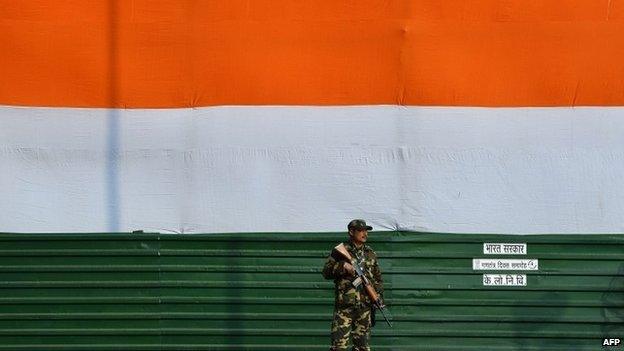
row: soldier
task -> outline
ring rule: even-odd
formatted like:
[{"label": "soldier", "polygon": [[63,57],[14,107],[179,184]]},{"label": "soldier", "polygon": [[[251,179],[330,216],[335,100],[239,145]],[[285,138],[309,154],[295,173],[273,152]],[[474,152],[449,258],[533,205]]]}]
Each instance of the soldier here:
[{"label": "soldier", "polygon": [[[371,322],[371,314],[375,312],[371,301],[361,285],[355,288],[351,282],[355,277],[355,271],[353,266],[333,250],[328,257],[323,269],[323,278],[328,279],[333,279],[335,284],[335,300],[333,320],[331,334],[331,346],[330,351],[346,351],[350,334],[353,334],[353,346],[352,351],[370,351],[369,345]],[[383,288],[381,274],[375,253],[366,243],[369,230],[373,229],[363,219],[354,219],[348,225],[349,240],[343,243],[352,257],[358,261],[363,260],[362,268],[375,289],[383,300]]]}]

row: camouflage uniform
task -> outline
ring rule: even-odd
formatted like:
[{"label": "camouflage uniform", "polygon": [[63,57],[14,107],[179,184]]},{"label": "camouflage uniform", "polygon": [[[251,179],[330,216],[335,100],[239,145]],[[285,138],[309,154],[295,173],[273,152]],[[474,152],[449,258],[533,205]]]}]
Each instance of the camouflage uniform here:
[{"label": "camouflage uniform", "polygon": [[[352,281],[355,277],[348,274],[344,267],[346,260],[333,251],[324,265],[323,274],[324,279],[333,279],[335,283],[335,302],[331,336],[331,346],[330,351],[346,351],[351,331],[353,336],[353,351],[370,351],[369,343],[370,335],[372,302],[361,284],[357,289],[353,287]],[[363,268],[374,288],[383,300],[383,288],[381,274],[375,252],[365,244],[358,249],[349,241],[344,243],[351,256],[358,260],[363,257],[364,261]]]}]

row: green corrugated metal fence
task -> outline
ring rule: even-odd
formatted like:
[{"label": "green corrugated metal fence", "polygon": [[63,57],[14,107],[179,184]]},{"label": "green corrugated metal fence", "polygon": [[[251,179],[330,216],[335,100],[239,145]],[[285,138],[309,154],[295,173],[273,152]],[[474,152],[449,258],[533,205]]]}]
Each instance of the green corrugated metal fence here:
[{"label": "green corrugated metal fence", "polygon": [[[0,350],[327,350],[333,298],[333,284],[322,279],[320,272],[325,257],[334,245],[345,238],[345,234],[286,233],[280,234],[253,234],[174,235],[154,234],[99,234],[53,235],[0,234]],[[599,350],[603,336],[624,337],[624,235],[558,235],[522,236],[372,232],[370,243],[379,255],[387,291],[386,299],[394,318],[393,330],[381,322],[374,330],[372,340],[375,350]],[[484,258],[482,242],[521,242],[529,245],[526,256],[486,256],[494,258],[539,258],[539,271],[528,271],[527,287],[483,287],[482,272],[472,270],[472,258]]]}]

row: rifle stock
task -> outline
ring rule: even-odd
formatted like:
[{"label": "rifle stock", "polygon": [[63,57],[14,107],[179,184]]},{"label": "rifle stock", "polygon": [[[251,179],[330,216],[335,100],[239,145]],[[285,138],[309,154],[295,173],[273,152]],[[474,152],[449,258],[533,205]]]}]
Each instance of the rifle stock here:
[{"label": "rifle stock", "polygon": [[352,261],[354,260],[342,242],[341,244],[337,245],[334,249],[344,256],[347,260]]}]

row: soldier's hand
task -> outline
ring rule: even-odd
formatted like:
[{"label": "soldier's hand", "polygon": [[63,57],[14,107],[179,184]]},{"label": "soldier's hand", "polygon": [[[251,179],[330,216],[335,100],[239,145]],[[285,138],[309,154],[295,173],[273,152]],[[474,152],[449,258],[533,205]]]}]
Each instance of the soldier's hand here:
[{"label": "soldier's hand", "polygon": [[355,270],[353,266],[350,263],[346,262],[344,264],[344,268],[347,273],[347,274],[351,275],[355,275]]}]

